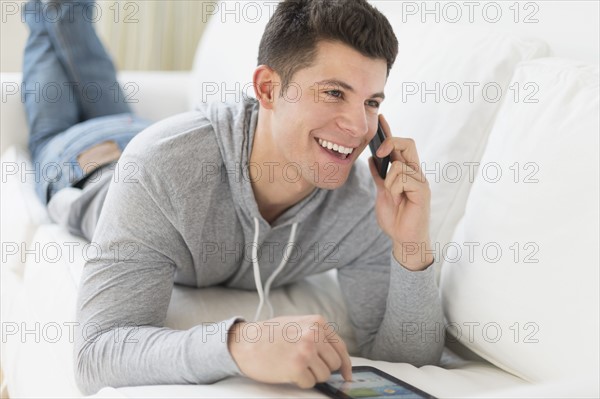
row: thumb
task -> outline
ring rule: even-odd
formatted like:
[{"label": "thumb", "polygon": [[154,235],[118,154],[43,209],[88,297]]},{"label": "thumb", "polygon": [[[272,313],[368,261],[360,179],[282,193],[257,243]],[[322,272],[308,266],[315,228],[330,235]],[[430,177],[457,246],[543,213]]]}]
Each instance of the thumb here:
[{"label": "thumb", "polygon": [[371,174],[374,180],[378,190],[378,192],[382,192],[382,190],[385,190],[384,181],[380,176],[375,164],[373,157],[371,156],[368,161]]}]

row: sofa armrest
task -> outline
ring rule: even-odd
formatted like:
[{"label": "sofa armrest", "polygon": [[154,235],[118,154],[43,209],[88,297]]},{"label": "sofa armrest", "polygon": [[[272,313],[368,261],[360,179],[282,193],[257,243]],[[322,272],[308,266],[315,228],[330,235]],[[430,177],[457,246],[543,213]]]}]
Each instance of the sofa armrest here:
[{"label": "sofa armrest", "polygon": [[143,72],[141,71],[125,71],[118,74],[118,77],[124,92],[124,96],[129,102],[134,112],[139,116],[153,121],[157,121],[176,114],[188,111],[189,96],[191,76],[190,72],[158,71]]},{"label": "sofa armrest", "polygon": [[[124,95],[135,113],[144,118],[154,121],[188,110],[188,92],[190,88],[190,72],[155,72],[125,71],[118,74],[118,78],[124,90]],[[23,105],[21,101],[21,73],[1,73],[0,78],[0,92],[1,96],[0,111],[0,154],[12,145],[17,145],[22,148],[27,148],[28,128]]]}]

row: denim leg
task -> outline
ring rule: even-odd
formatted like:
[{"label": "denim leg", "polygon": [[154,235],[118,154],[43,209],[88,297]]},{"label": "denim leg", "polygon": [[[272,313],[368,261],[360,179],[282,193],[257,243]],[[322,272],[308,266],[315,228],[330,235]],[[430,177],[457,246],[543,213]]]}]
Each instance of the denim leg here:
[{"label": "denim leg", "polygon": [[67,74],[72,82],[76,82],[75,90],[81,111],[82,120],[115,114],[130,113],[131,109],[126,101],[121,88],[117,80],[115,67],[109,55],[96,34],[92,21],[97,17],[98,8],[93,0],[54,0],[47,3],[46,7],[53,7],[52,12],[56,12],[57,18],[46,18],[44,22],[57,55],[64,67]]},{"label": "denim leg", "polygon": [[43,21],[42,4],[38,1],[30,1],[23,7],[23,16],[30,29],[30,34],[28,38],[24,52],[23,73],[22,96],[30,129],[29,140],[29,148],[33,161],[36,162],[41,149],[54,136],[64,131],[79,122],[79,107],[72,88],[68,84],[69,80],[62,64],[57,57]]},{"label": "denim leg", "polygon": [[[36,192],[41,201],[46,204],[54,193],[81,180],[86,173],[77,162],[79,154],[97,144],[110,140],[116,143],[121,151],[133,137],[150,124],[133,115],[117,82],[115,68],[97,36],[91,22],[95,5],[93,0],[49,0],[45,2],[31,0],[23,7],[23,16],[31,31],[24,55],[24,67],[23,98],[31,131],[29,145],[36,172]],[[57,87],[60,94],[56,95]]]}]

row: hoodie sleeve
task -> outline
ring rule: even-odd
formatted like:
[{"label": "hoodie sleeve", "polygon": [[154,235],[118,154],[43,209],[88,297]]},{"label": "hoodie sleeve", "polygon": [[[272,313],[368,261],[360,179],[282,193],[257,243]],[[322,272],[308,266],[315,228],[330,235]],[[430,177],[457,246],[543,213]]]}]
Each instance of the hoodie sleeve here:
[{"label": "hoodie sleeve", "polygon": [[[410,363],[416,366],[439,363],[444,343],[443,327],[444,321],[439,291],[435,282],[434,264],[422,271],[410,271],[397,262],[393,255],[391,242],[385,233],[379,229],[379,233],[359,258],[338,270],[338,276],[340,287],[346,303],[361,355],[370,359]],[[376,223],[374,213],[370,219]]]},{"label": "hoodie sleeve", "polygon": [[[91,394],[106,386],[118,387],[136,385],[210,383],[231,375],[241,374],[227,347],[227,333],[233,324],[242,319],[237,317],[219,322],[199,325],[187,330],[173,330],[163,326],[173,287],[176,265],[190,256],[189,250],[174,225],[176,219],[166,192],[168,184],[153,169],[151,174],[140,160],[130,157],[119,160],[117,178],[111,183],[92,243],[101,255],[85,264],[80,282],[76,313],[78,330],[75,341],[75,367],[77,384],[83,393]],[[132,164],[137,165],[137,172],[134,179],[129,178],[127,167]]]}]

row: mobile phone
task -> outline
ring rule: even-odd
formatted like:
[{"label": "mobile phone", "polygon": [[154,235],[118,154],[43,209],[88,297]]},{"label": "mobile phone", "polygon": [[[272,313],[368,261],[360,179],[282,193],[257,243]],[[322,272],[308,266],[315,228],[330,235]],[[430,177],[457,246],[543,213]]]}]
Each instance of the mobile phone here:
[{"label": "mobile phone", "polygon": [[327,382],[316,384],[315,388],[330,397],[335,398],[353,399],[358,398],[384,398],[388,399],[403,398],[428,399],[436,399],[435,397],[376,368],[368,366],[352,366],[353,380],[348,382],[344,380],[339,371],[332,373],[331,377]]},{"label": "mobile phone", "polygon": [[373,156],[374,161],[380,177],[383,179],[385,179],[387,172],[388,167],[390,163],[390,157],[389,155],[382,158],[377,157],[376,154],[377,149],[379,148],[386,137],[382,127],[379,122],[377,132],[369,144],[370,149]]}]

